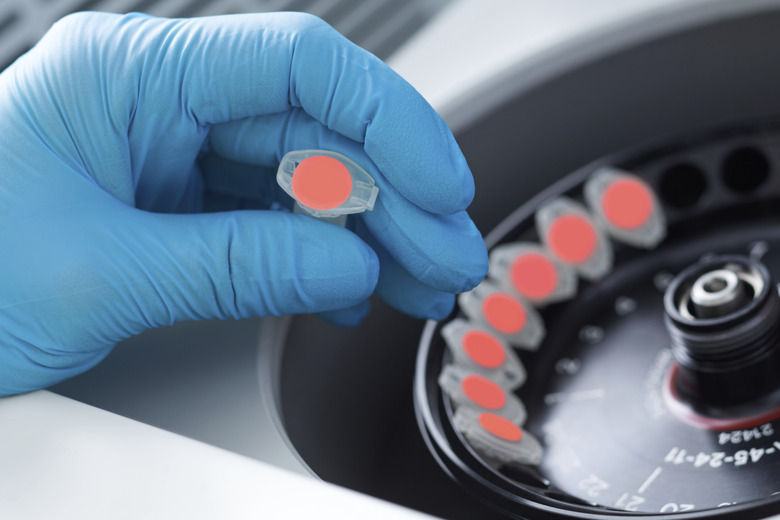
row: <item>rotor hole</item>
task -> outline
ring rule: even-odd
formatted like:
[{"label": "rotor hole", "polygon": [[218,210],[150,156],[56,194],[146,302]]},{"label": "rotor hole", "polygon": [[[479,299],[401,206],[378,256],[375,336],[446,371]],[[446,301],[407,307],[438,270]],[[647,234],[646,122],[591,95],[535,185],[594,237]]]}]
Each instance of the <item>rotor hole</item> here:
[{"label": "rotor hole", "polygon": [[764,183],[768,179],[770,172],[770,164],[768,159],[764,153],[757,149],[752,147],[742,147],[731,152],[724,160],[722,166],[722,176],[725,183],[729,189],[738,193],[748,193],[756,189]]},{"label": "rotor hole", "polygon": [[662,199],[671,206],[678,208],[684,208],[692,206],[697,203],[705,191],[707,186],[706,178],[704,173],[700,168],[689,163],[681,163],[670,167],[664,171],[661,177],[659,189]]}]

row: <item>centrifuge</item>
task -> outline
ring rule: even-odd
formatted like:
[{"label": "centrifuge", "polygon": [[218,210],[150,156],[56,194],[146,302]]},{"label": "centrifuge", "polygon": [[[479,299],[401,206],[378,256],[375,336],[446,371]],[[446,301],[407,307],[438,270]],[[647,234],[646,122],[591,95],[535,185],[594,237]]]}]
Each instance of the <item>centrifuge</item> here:
[{"label": "centrifuge", "polygon": [[[780,514],[780,261],[780,75],[773,58],[780,45],[780,2],[767,0],[536,2],[459,0],[432,10],[427,23],[393,52],[388,61],[432,102],[451,126],[474,172],[478,192],[470,210],[490,250],[490,273],[476,289],[459,296],[456,310],[442,322],[420,323],[374,302],[373,312],[359,328],[337,329],[310,315],[233,323],[189,323],[149,332],[125,342],[96,369],[51,390],[0,402],[0,417],[13,427],[0,431],[0,480],[28,510],[44,507],[33,498],[52,491],[64,503],[84,503],[86,485],[99,490],[101,509],[193,502],[201,514],[227,507],[244,514],[282,506],[287,516],[306,516],[339,510],[398,519],[426,514],[448,519],[660,517],[687,518],[769,518]],[[78,460],[84,463],[72,486],[60,485]],[[323,486],[289,471],[316,477],[360,494]]]}]

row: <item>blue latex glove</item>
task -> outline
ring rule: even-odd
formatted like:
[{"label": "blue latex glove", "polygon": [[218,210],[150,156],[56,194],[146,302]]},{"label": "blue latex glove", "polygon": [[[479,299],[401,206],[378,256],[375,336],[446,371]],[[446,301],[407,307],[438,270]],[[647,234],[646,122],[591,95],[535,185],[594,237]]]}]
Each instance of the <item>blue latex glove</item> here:
[{"label": "blue latex glove", "polygon": [[[483,241],[465,211],[473,196],[472,176],[446,125],[410,86],[374,57],[348,42],[320,19],[300,14],[247,15],[181,20],[81,12],[56,23],[39,44],[0,75],[0,385],[0,394],[18,393],[50,385],[87,370],[106,356],[117,342],[146,329],[185,320],[322,312],[338,323],[356,323],[367,310],[365,301],[374,290],[391,305],[414,316],[441,318],[452,309],[455,294],[477,285],[488,269]],[[290,200],[275,184],[274,171],[282,155],[291,149],[331,149],[351,157],[374,176],[381,191],[375,209],[358,220],[354,232],[301,215],[263,210]]]}]

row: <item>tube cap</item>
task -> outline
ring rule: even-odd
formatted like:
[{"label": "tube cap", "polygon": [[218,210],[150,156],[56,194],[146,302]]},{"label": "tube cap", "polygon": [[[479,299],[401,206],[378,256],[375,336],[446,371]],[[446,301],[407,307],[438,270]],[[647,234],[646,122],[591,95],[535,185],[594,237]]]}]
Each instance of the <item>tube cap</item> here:
[{"label": "tube cap", "polygon": [[602,231],[585,207],[571,199],[564,197],[559,197],[548,202],[538,209],[536,216],[536,224],[539,235],[552,254],[563,263],[572,267],[583,277],[589,280],[598,280],[607,274],[612,266],[612,247]]},{"label": "tube cap", "polygon": [[493,380],[455,365],[447,365],[440,374],[438,382],[443,391],[447,393],[456,406],[470,406],[499,415],[515,424],[520,425],[526,421],[527,413],[523,403],[509,390],[503,387]]},{"label": "tube cap", "polygon": [[346,156],[335,152],[324,150],[299,150],[289,152],[282,158],[277,173],[277,181],[284,191],[297,201],[297,209],[317,218],[333,218],[372,210],[379,192],[374,180],[366,171]]},{"label": "tube cap", "polygon": [[597,221],[614,239],[636,247],[652,249],[666,237],[666,220],[660,204],[653,191],[642,179],[630,173],[611,167],[603,167],[595,172],[584,186],[584,196]]},{"label": "tube cap", "polygon": [[443,326],[441,333],[452,355],[454,363],[473,373],[489,378],[504,387],[511,390],[522,386],[527,378],[527,372],[515,352],[504,339],[497,336],[486,327],[477,325],[469,321],[461,319],[455,319]]},{"label": "tube cap", "polygon": [[459,295],[458,302],[464,313],[474,322],[488,327],[497,335],[515,346],[529,350],[537,350],[546,333],[542,319],[532,305],[520,298],[498,288],[488,280],[484,280],[476,287],[470,291]]},{"label": "tube cap", "polygon": [[454,426],[462,433],[472,448],[485,458],[505,464],[538,465],[541,461],[543,454],[543,448],[537,439],[528,432],[521,429],[519,425],[501,416],[491,412],[484,412],[469,406],[462,406],[457,409],[453,422]]},{"label": "tube cap", "polygon": [[574,270],[557,259],[545,247],[529,242],[514,242],[497,246],[491,251],[489,277],[500,286],[516,293],[538,307],[572,298],[577,294],[577,277]]}]

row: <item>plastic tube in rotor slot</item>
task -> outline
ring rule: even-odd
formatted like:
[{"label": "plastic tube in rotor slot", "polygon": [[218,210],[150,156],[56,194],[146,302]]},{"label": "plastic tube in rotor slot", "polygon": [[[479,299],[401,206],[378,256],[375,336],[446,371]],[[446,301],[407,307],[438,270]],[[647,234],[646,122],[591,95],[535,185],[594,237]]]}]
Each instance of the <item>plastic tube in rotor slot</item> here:
[{"label": "plastic tube in rotor slot", "polygon": [[544,324],[540,315],[529,303],[498,288],[488,280],[484,280],[476,287],[470,291],[459,295],[458,302],[464,313],[474,322],[487,326],[497,335],[515,346],[529,350],[537,350],[545,334]]},{"label": "plastic tube in rotor slot", "polygon": [[615,239],[633,246],[649,249],[659,244],[666,237],[666,220],[661,207],[652,189],[640,178],[625,171],[612,167],[605,167],[596,171],[586,183],[584,187],[584,196],[597,221]]},{"label": "plastic tube in rotor slot", "polygon": [[584,279],[597,280],[608,274],[612,266],[612,248],[601,229],[584,206],[566,197],[558,197],[546,203],[538,209],[535,216],[538,233],[545,245],[557,259],[575,269]]},{"label": "plastic tube in rotor slot", "polygon": [[567,300],[575,296],[577,289],[577,276],[573,269],[557,259],[545,248],[537,244],[526,242],[514,242],[497,246],[490,253],[489,277],[499,286],[518,294],[536,306],[542,306],[552,303]]},{"label": "plastic tube in rotor slot", "polygon": [[346,222],[346,215],[360,213],[373,209],[379,190],[373,178],[362,168],[346,156],[335,152],[324,150],[299,150],[289,152],[282,158],[277,173],[277,182],[283,190],[296,200],[295,211],[342,225]]},{"label": "plastic tube in rotor slot", "polygon": [[517,424],[523,424],[527,416],[525,408],[521,401],[510,391],[489,378],[469,371],[454,364],[446,365],[439,377],[438,382],[440,386],[450,397],[455,406],[473,406],[499,415]]},{"label": "plastic tube in rotor slot", "polygon": [[471,372],[488,378],[498,383],[503,387],[511,390],[519,387],[526,382],[527,372],[514,351],[504,339],[498,337],[486,328],[462,319],[455,319],[442,327],[441,333],[452,355],[453,362]]},{"label": "plastic tube in rotor slot", "polygon": [[461,432],[472,447],[487,459],[506,464],[524,464],[536,465],[541,462],[543,451],[541,444],[533,435],[525,431],[517,424],[500,415],[490,412],[485,412],[469,406],[460,406],[456,411],[453,421],[454,426]]}]

